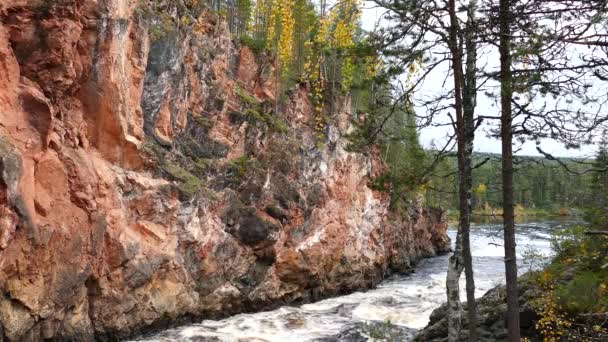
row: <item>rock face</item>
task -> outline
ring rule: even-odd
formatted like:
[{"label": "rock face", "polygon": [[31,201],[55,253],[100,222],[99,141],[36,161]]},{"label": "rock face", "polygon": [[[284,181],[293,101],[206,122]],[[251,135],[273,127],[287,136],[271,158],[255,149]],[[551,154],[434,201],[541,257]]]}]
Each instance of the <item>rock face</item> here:
[{"label": "rock face", "polygon": [[349,99],[335,99],[341,109],[329,118],[321,147],[305,85],[294,87],[278,114],[274,112],[272,66],[232,42],[225,24],[196,1],[63,0],[17,0],[0,3],[0,330],[0,341],[53,339],[81,341],[125,337],[148,327],[184,318],[215,317],[292,302],[307,301],[377,284],[387,272],[407,270],[418,258],[444,251],[449,247],[441,211],[412,208],[410,214],[400,218],[388,210],[388,197],[367,187],[369,179],[384,168],[376,156],[347,152],[344,135],[350,131]]},{"label": "rock face", "polygon": [[[478,331],[478,341],[483,342],[504,342],[508,341],[506,325],[506,289],[504,285],[500,285],[488,291],[477,303]],[[542,291],[539,287],[534,285],[532,274],[526,274],[519,278],[520,327],[523,336],[527,337],[529,341],[542,341],[535,330],[535,324],[539,317],[531,303],[542,295]],[[448,342],[447,304],[444,304],[431,313],[429,324],[415,335],[415,341],[426,342]],[[468,320],[465,309],[462,324],[463,329],[460,336],[460,341],[468,341]],[[462,307],[466,309],[464,302]]]}]

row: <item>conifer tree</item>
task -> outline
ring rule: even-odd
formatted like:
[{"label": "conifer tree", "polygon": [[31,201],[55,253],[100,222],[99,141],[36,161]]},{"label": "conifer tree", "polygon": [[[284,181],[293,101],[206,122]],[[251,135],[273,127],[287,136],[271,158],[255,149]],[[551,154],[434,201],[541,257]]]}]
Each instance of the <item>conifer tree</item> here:
[{"label": "conifer tree", "polygon": [[589,222],[590,222],[595,226],[600,227],[605,229],[608,228],[608,133],[604,130],[593,164],[593,171],[591,179],[592,205],[587,211],[586,215]]}]

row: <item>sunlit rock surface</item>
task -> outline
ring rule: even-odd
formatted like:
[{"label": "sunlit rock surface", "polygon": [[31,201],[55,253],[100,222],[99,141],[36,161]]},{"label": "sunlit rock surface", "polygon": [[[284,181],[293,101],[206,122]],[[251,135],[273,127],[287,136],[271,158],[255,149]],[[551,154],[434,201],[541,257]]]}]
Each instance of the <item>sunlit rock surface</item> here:
[{"label": "sunlit rock surface", "polygon": [[389,272],[408,270],[418,258],[447,250],[449,245],[441,212],[414,207],[402,218],[389,212],[387,195],[372,190],[367,182],[384,168],[373,150],[366,154],[348,152],[345,136],[351,128],[348,98],[336,99],[323,144],[319,144],[306,86],[296,86],[277,114],[273,112],[275,87],[270,64],[259,60],[247,49],[234,45],[224,23],[211,12],[176,1],[157,1],[166,12],[190,18],[158,33],[158,13],[142,8],[142,1],[112,0],[17,1],[0,3],[0,339],[12,341],[52,339],[84,341],[129,336],[150,327],[277,306],[285,303],[309,301],[375,285]]}]

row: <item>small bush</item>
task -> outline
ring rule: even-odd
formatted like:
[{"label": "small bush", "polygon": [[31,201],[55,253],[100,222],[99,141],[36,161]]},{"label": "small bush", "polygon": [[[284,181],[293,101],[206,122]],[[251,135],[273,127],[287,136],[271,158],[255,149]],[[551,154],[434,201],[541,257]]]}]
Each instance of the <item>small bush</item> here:
[{"label": "small bush", "polygon": [[541,253],[539,249],[531,246],[529,246],[523,250],[522,254],[523,264],[527,266],[529,273],[539,268],[545,264],[547,260],[547,257]]},{"label": "small bush", "polygon": [[242,99],[244,103],[250,106],[258,106],[260,105],[260,101],[246,90],[239,85],[238,84],[235,88],[235,93]]},{"label": "small bush", "polygon": [[166,161],[163,166],[163,168],[169,175],[179,182],[178,189],[183,193],[189,197],[194,196],[204,185],[203,181],[181,166],[176,163]]},{"label": "small bush", "polygon": [[254,96],[240,86],[238,84],[235,89],[235,93],[241,98],[245,107],[244,113],[250,122],[260,122],[265,124],[274,131],[280,133],[287,133],[289,127],[283,120],[272,113],[264,109],[263,103]]},{"label": "small bush", "polygon": [[563,258],[577,253],[577,247],[581,245],[585,239],[584,233],[588,228],[581,226],[575,226],[555,231],[553,234],[551,240],[552,249],[554,250],[558,258]]},{"label": "small bush", "polygon": [[585,313],[602,312],[608,309],[608,298],[604,292],[605,286],[601,287],[602,281],[600,274],[589,271],[585,271],[575,275],[573,279],[565,284],[561,284],[556,287],[557,300],[560,305],[570,313]]},{"label": "small bush", "polygon": [[370,341],[385,342],[391,342],[396,341],[392,335],[391,330],[391,322],[388,320],[385,321],[381,323],[372,322],[370,323],[365,323],[363,330],[364,334],[367,336]]},{"label": "small bush", "polygon": [[241,35],[239,40],[242,45],[247,47],[250,48],[255,55],[259,55],[265,51],[266,49],[266,44],[265,40],[261,39],[257,39],[250,36],[251,35],[244,34],[242,35]]},{"label": "small bush", "polygon": [[605,341],[608,336],[608,321],[595,318],[605,316],[608,309],[608,240],[606,236],[588,235],[584,233],[590,228],[583,226],[577,226],[556,232],[552,240],[552,246],[558,255],[538,278],[537,283],[543,291],[540,297],[533,303],[540,318],[536,324],[536,329],[543,337],[544,341]]},{"label": "small bush", "polygon": [[250,161],[248,156],[247,155],[243,155],[243,156],[237,158],[230,161],[228,165],[229,165],[229,172],[237,178],[242,179],[247,173],[250,165]]}]

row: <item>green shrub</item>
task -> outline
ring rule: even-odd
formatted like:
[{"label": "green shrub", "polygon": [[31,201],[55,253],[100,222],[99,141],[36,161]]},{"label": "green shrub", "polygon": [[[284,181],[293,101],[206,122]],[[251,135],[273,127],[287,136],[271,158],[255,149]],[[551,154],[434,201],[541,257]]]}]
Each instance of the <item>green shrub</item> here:
[{"label": "green shrub", "polygon": [[372,341],[383,342],[391,342],[396,341],[391,331],[391,324],[390,320],[387,320],[383,322],[375,322],[365,323],[363,327],[363,331],[366,336]]},{"label": "green shrub", "polygon": [[246,90],[239,85],[236,85],[235,89],[235,93],[239,96],[244,103],[250,106],[258,106],[260,105],[260,101]]},{"label": "green shrub", "polygon": [[539,249],[531,246],[529,246],[522,251],[522,261],[524,265],[528,268],[528,272],[531,272],[537,269],[541,266],[546,262],[547,258],[543,253],[541,253]]},{"label": "green shrub", "polygon": [[238,84],[235,89],[235,93],[241,98],[245,107],[244,114],[250,122],[259,122],[266,125],[275,132],[284,133],[288,131],[289,127],[283,120],[272,113],[264,110],[264,107],[260,100],[259,100]]},{"label": "green shrub", "polygon": [[179,182],[178,189],[183,193],[189,197],[194,196],[204,185],[203,181],[181,166],[176,163],[170,161],[166,161],[163,165],[163,169],[172,177]]},{"label": "green shrub", "polygon": [[589,228],[582,226],[575,226],[558,230],[553,232],[551,240],[551,245],[557,256],[561,258],[572,255],[577,253],[577,249],[583,242],[586,238],[584,232]]},{"label": "green shrub", "polygon": [[229,172],[237,178],[241,179],[242,178],[247,174],[250,164],[250,160],[248,156],[247,155],[243,155],[243,156],[236,158],[228,162],[229,170]]},{"label": "green shrub", "polygon": [[212,128],[213,124],[210,118],[206,117],[201,115],[202,116],[196,116],[194,117],[194,121],[201,127],[207,129],[207,130]]},{"label": "green shrub", "polygon": [[594,272],[608,271],[608,236],[598,235],[600,236],[584,234],[591,228],[585,226],[575,226],[575,227],[564,229],[554,233],[552,240],[552,247],[556,253],[556,262],[560,262],[570,264],[575,264],[578,269],[596,271]]},{"label": "green shrub", "polygon": [[556,253],[555,258],[545,271],[555,280],[555,297],[560,307],[570,314],[591,313],[604,312],[608,310],[608,237],[601,235],[589,235],[585,234],[590,228],[586,226],[576,226],[555,232],[552,241],[552,246]]},{"label": "green shrub", "polygon": [[247,34],[242,34],[239,39],[241,44],[246,47],[250,48],[255,55],[259,55],[266,50],[266,43],[264,39],[258,39],[254,38]]},{"label": "green shrub", "polygon": [[599,312],[608,307],[608,297],[603,295],[603,290],[600,286],[602,285],[602,278],[600,274],[592,271],[584,271],[581,273],[576,274],[572,280],[564,284],[559,284],[556,288],[556,297],[560,306],[570,313],[588,313]]}]

